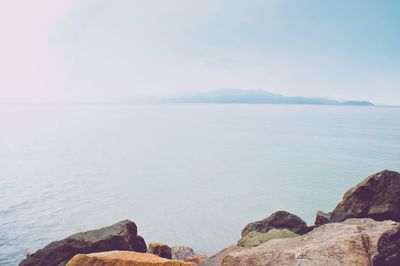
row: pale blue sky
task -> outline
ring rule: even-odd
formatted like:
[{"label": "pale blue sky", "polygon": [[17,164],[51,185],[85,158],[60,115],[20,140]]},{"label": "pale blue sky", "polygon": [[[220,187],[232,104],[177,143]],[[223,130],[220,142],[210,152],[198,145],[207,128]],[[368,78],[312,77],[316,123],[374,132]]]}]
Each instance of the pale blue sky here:
[{"label": "pale blue sky", "polygon": [[28,1],[17,0],[0,2],[0,31],[2,38],[0,45],[0,70],[3,76],[0,80],[0,98],[5,101],[23,100],[62,101],[108,100],[170,94],[219,88],[236,88],[263,89],[288,95],[314,96],[341,99],[362,99],[380,103],[400,105],[400,1],[393,0],[377,1],[348,1],[288,0],[240,1],[236,0],[206,1],[174,0],[167,1],[103,0],[90,0],[86,1],[70,0],[52,1],[48,0]]}]

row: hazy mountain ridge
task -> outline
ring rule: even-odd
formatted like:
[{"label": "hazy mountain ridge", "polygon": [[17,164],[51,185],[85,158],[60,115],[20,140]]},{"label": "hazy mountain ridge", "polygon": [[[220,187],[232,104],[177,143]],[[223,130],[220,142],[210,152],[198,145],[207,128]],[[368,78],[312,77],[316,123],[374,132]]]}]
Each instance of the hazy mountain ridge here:
[{"label": "hazy mountain ridge", "polygon": [[218,89],[213,91],[194,93],[159,99],[159,102],[164,103],[237,103],[260,104],[305,104],[328,105],[346,105],[369,106],[374,106],[373,103],[366,101],[348,100],[350,101],[341,101],[332,99],[318,98],[310,98],[298,96],[286,96],[279,94],[273,93],[263,90],[228,89]]}]

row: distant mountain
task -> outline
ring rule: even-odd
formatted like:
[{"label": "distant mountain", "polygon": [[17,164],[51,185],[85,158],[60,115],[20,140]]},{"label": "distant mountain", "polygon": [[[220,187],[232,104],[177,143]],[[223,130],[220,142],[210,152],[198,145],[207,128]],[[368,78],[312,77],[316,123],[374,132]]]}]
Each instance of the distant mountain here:
[{"label": "distant mountain", "polygon": [[236,103],[259,104],[301,104],[324,105],[345,105],[368,106],[374,106],[373,103],[366,101],[340,101],[331,99],[319,98],[309,98],[297,96],[286,96],[262,90],[228,89],[218,89],[212,91],[187,94],[174,97],[160,99],[158,102],[165,103]]}]

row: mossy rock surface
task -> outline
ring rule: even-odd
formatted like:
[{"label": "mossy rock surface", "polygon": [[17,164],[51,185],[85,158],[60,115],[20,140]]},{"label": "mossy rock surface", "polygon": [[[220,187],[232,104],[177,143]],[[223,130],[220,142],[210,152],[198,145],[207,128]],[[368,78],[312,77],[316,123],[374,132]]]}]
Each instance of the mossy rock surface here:
[{"label": "mossy rock surface", "polygon": [[266,233],[261,233],[256,231],[252,231],[247,234],[240,239],[238,243],[238,246],[249,248],[255,247],[267,242],[270,240],[274,239],[278,239],[291,238],[298,236],[298,234],[294,233],[291,231],[287,229],[272,229]]}]

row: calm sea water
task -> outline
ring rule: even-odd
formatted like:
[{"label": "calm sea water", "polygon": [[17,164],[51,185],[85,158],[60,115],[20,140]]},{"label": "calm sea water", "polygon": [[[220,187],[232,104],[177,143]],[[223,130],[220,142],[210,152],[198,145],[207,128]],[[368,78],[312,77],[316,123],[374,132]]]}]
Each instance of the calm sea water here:
[{"label": "calm sea water", "polygon": [[266,217],[275,210],[283,209],[297,214],[311,224],[318,209],[329,211],[338,203],[345,191],[368,175],[384,169],[400,170],[400,108],[282,105],[153,105],[144,106],[109,105],[0,105],[0,265],[15,265],[29,252],[33,252],[54,240],[61,239],[75,232],[106,226],[127,218],[137,222],[139,232],[147,242],[160,241],[171,245],[182,244],[191,246],[198,252],[210,254],[237,241],[243,226],[249,222]]}]

